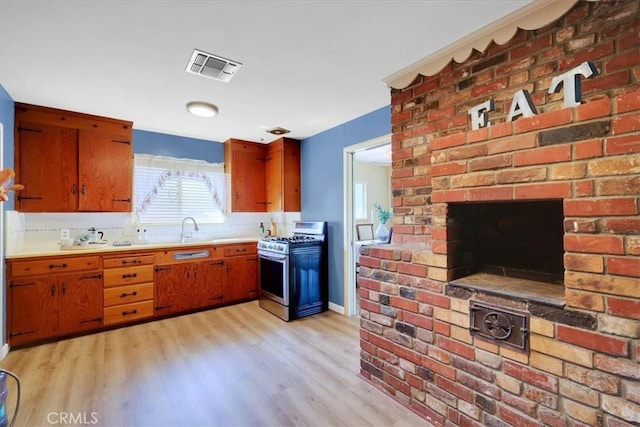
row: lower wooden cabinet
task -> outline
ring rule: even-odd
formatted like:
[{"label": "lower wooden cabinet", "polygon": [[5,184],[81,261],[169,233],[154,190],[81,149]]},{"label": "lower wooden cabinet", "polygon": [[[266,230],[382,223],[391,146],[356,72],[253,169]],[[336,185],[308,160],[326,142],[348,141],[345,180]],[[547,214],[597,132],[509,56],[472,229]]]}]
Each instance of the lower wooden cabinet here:
[{"label": "lower wooden cabinet", "polygon": [[178,313],[206,307],[214,306],[222,303],[222,297],[224,266],[225,262],[221,260],[206,260],[195,262],[188,262],[179,264],[161,265],[155,267],[157,288],[155,309],[158,315],[164,315]]},{"label": "lower wooden cabinet", "polygon": [[123,256],[105,257],[103,261],[104,269],[104,325],[110,325],[129,322],[154,316],[154,259],[153,254],[132,254]]},{"label": "lower wooden cabinet", "polygon": [[229,303],[242,301],[259,297],[258,272],[258,259],[256,251],[256,245],[245,244],[247,245],[236,245],[225,248],[225,272],[223,293],[224,303]]},{"label": "lower wooden cabinet", "polygon": [[60,275],[42,276],[27,278],[16,278],[9,281],[8,290],[8,340],[10,345],[16,345],[33,342],[55,337],[73,334],[98,328],[103,325],[102,301],[102,273],[73,273]]},{"label": "lower wooden cabinet", "polygon": [[[99,255],[24,258],[7,260],[7,337],[10,345],[23,345],[147,319],[250,300],[258,297],[258,261],[255,242],[215,247],[198,247],[189,249],[153,250],[120,254],[107,253]],[[195,253],[195,259],[180,257],[191,251]]]}]

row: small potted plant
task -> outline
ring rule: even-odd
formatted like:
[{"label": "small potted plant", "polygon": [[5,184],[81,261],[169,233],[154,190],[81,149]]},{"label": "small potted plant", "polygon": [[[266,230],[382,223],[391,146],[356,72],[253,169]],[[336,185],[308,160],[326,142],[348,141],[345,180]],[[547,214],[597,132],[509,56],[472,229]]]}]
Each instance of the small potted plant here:
[{"label": "small potted plant", "polygon": [[386,241],[389,235],[389,231],[386,226],[386,222],[392,217],[391,211],[383,208],[379,202],[375,202],[373,206],[377,213],[379,222],[380,222],[375,232],[375,236],[377,240],[382,240]]}]

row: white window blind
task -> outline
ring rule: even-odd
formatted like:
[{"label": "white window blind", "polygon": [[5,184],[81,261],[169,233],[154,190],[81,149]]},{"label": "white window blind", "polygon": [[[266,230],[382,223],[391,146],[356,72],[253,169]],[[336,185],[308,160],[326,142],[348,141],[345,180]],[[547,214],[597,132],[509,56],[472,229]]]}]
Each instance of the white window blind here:
[{"label": "white window blind", "polygon": [[223,223],[225,218],[224,214],[226,203],[226,178],[224,172],[224,165],[220,163],[214,164],[203,161],[190,159],[182,159],[144,154],[134,154],[134,222],[138,224],[170,224],[179,223],[187,216],[192,216],[200,223]]}]

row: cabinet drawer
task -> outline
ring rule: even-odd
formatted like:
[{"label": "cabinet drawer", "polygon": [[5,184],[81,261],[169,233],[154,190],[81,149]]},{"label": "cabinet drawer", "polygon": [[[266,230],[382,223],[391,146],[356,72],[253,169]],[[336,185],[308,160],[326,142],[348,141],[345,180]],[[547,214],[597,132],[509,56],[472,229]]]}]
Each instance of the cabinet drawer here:
[{"label": "cabinet drawer", "polygon": [[224,247],[224,253],[226,257],[233,256],[244,255],[248,255],[257,253],[257,243],[250,243],[252,244],[233,245]]},{"label": "cabinet drawer", "polygon": [[145,301],[104,308],[104,325],[109,325],[118,323],[122,323],[153,316],[154,310],[153,300]]},{"label": "cabinet drawer", "polygon": [[153,282],[154,272],[153,265],[145,265],[141,266],[128,267],[108,269],[104,270],[104,287],[110,287],[138,283]]},{"label": "cabinet drawer", "polygon": [[108,288],[104,290],[104,306],[107,307],[121,304],[130,303],[147,300],[152,300],[154,296],[153,283],[141,283],[143,284],[138,284]]},{"label": "cabinet drawer", "polygon": [[100,260],[99,256],[93,256],[89,257],[57,258],[23,261],[16,261],[11,263],[11,277],[49,274],[56,273],[62,273],[76,271],[85,271],[98,269],[100,265]]},{"label": "cabinet drawer", "polygon": [[107,258],[103,258],[103,268],[113,268],[130,266],[143,265],[149,265],[154,263],[154,256],[151,254],[145,254],[143,255],[133,255],[121,257]]}]

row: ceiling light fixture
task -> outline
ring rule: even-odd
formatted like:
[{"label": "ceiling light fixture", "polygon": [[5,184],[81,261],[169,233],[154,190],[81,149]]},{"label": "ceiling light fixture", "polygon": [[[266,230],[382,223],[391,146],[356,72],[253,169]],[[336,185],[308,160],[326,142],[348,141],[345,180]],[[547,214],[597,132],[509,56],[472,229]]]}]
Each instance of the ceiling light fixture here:
[{"label": "ceiling light fixture", "polygon": [[200,117],[213,117],[217,115],[219,110],[215,105],[209,103],[197,101],[193,101],[186,104],[186,108],[190,113]]}]

